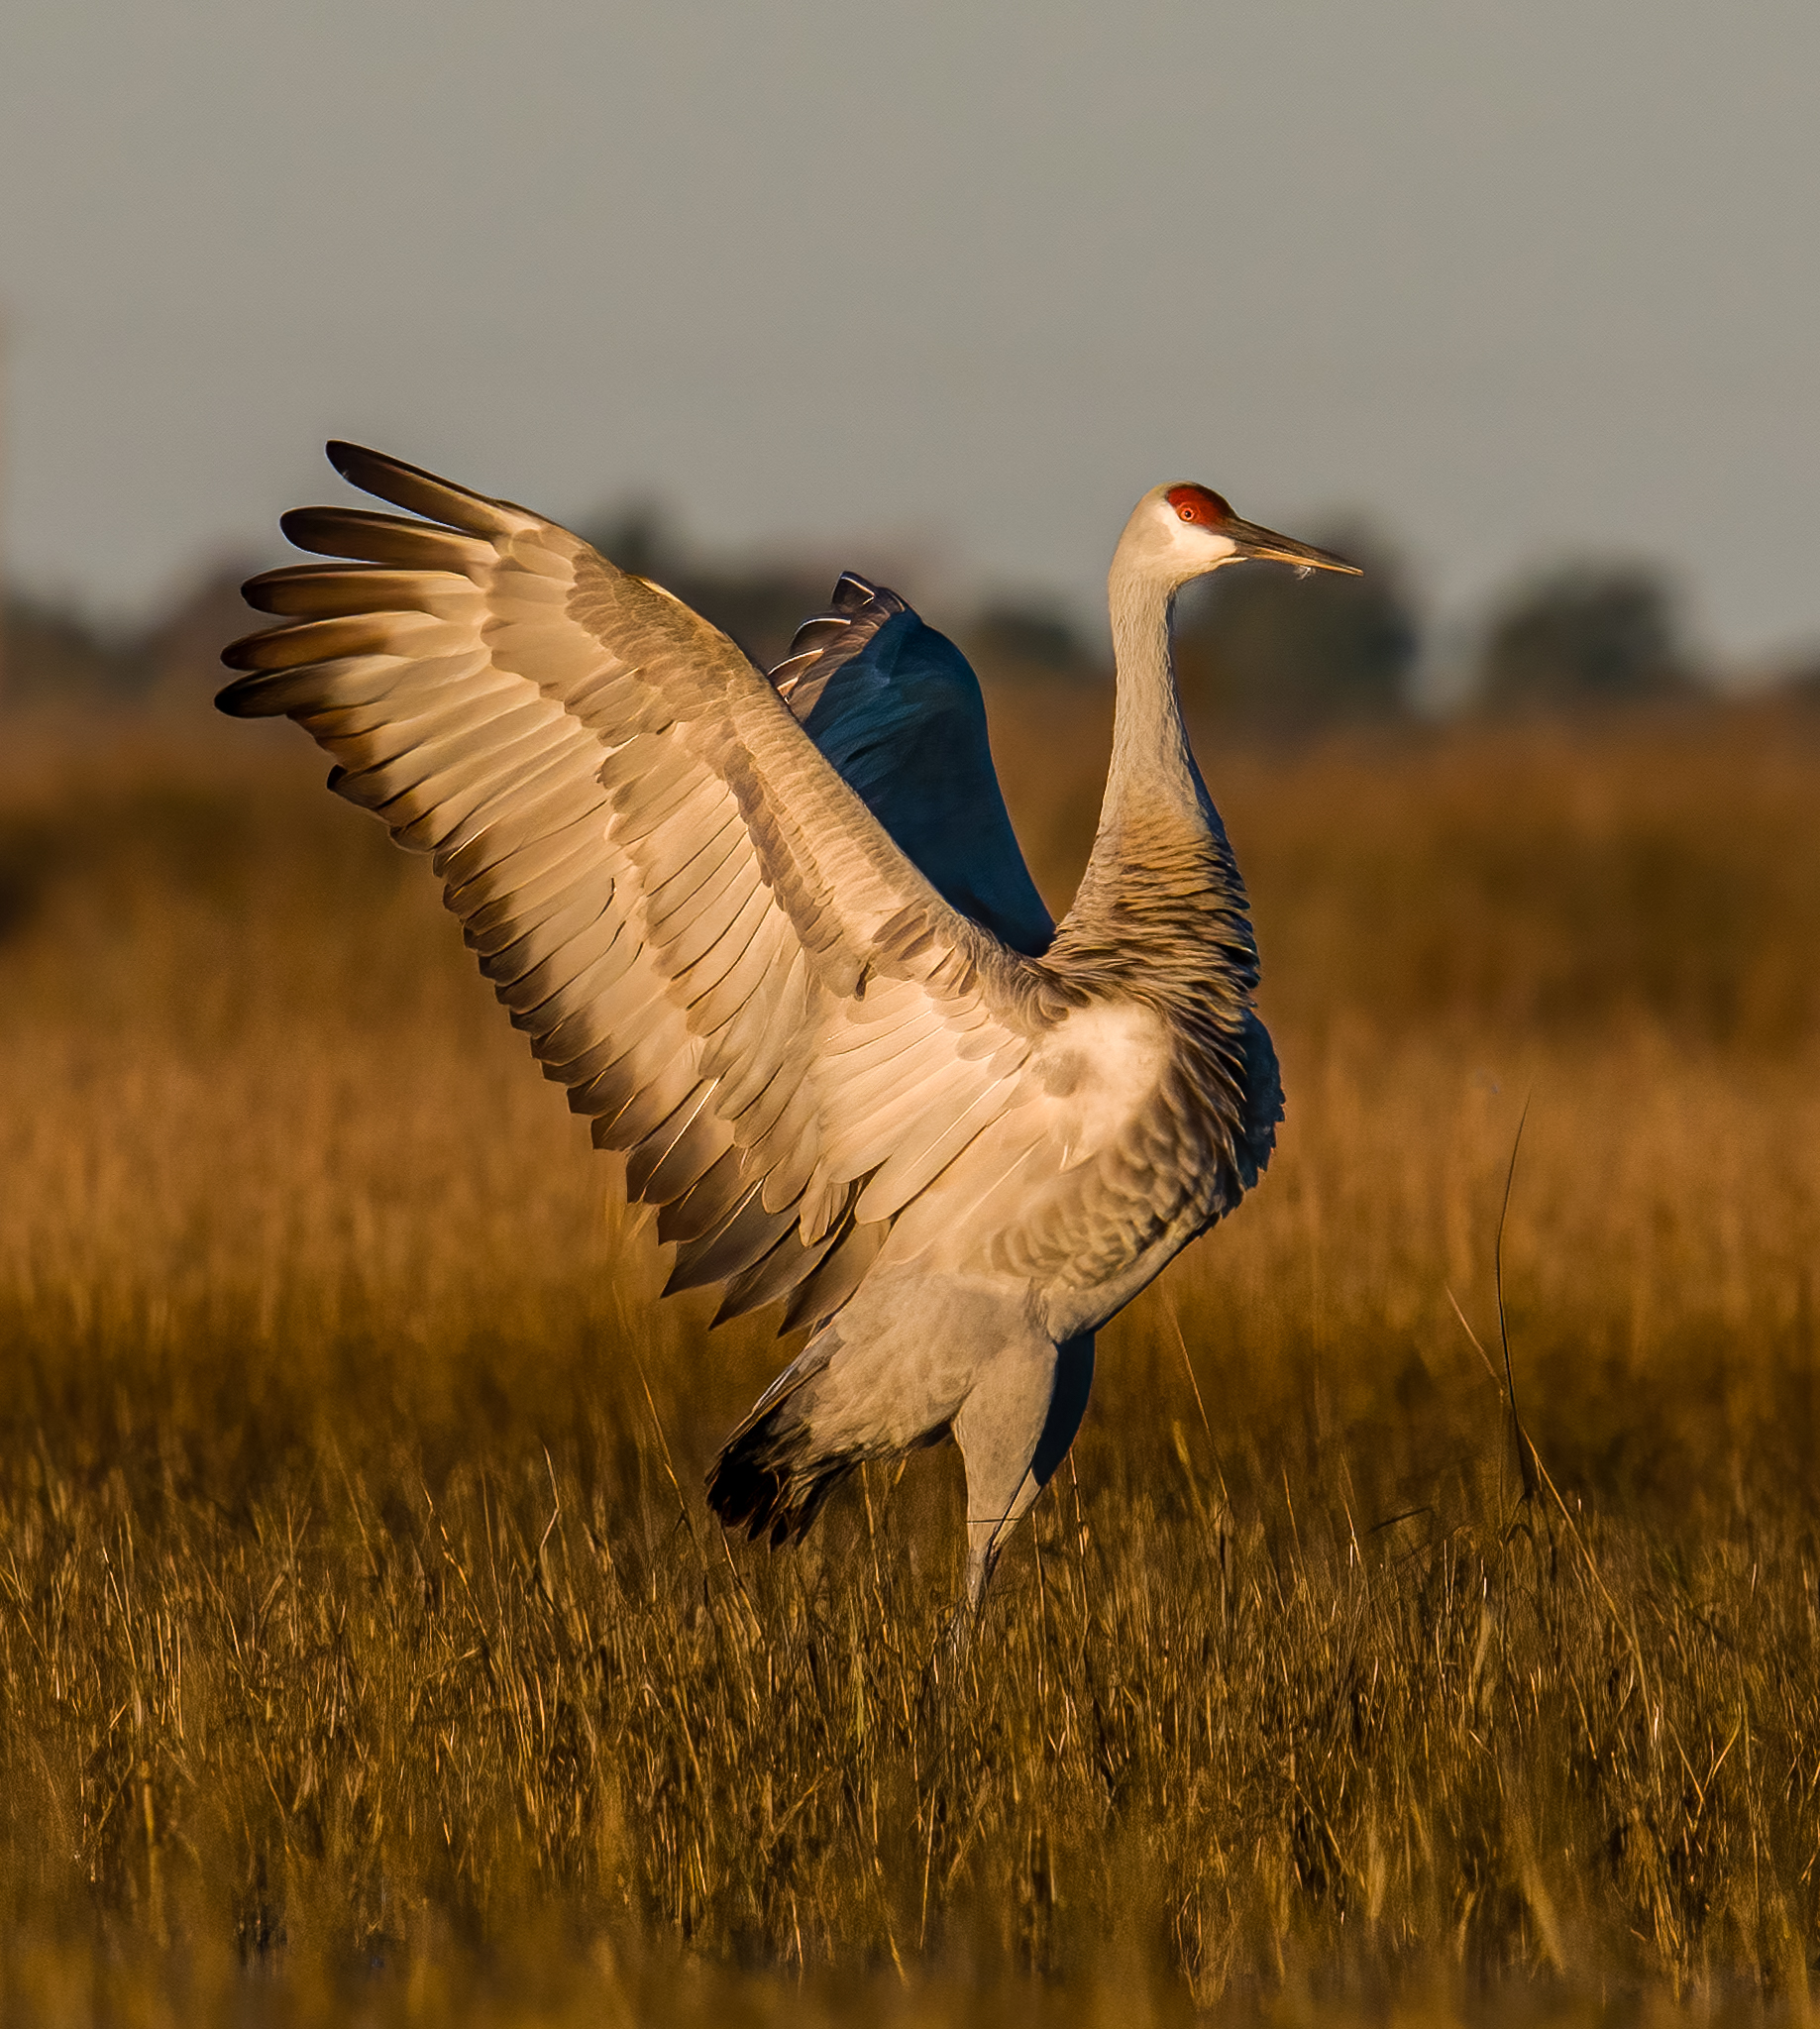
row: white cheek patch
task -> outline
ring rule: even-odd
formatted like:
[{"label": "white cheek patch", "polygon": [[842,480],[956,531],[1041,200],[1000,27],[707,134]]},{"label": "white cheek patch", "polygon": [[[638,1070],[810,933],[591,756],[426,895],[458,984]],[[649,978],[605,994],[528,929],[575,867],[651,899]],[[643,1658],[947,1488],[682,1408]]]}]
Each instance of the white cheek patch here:
[{"label": "white cheek patch", "polygon": [[1239,553],[1236,543],[1229,537],[1210,531],[1197,529],[1191,532],[1187,540],[1181,545],[1186,561],[1196,575],[1204,575],[1238,557]]}]

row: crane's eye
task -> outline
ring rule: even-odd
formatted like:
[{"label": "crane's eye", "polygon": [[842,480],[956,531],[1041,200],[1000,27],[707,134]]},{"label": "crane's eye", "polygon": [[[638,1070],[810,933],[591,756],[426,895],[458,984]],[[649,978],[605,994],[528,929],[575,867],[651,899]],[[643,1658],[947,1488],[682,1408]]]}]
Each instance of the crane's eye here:
[{"label": "crane's eye", "polygon": [[1181,506],[1178,511],[1181,519],[1188,522],[1192,522],[1198,519],[1198,511],[1192,504]]}]

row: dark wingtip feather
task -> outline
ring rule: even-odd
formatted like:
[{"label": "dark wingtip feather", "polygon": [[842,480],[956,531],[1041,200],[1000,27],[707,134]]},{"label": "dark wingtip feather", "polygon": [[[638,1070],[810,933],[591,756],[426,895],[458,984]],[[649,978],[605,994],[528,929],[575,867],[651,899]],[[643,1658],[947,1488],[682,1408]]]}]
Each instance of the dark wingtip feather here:
[{"label": "dark wingtip feather", "polygon": [[[260,651],[271,630],[266,629],[238,638],[223,649],[220,658],[224,667],[239,672],[264,672],[267,666],[260,660]],[[239,689],[239,685],[229,685],[228,691]]]},{"label": "dark wingtip feather", "polygon": [[390,459],[381,451],[375,451],[366,445],[351,445],[344,436],[332,436],[323,448],[323,455],[347,482],[368,494],[380,491],[371,481],[382,475],[397,475],[411,479],[429,479],[438,484],[447,484],[447,479],[438,479],[417,465],[406,465],[403,459]]},{"label": "dark wingtip feather", "polygon": [[337,510],[324,507],[303,507],[287,510],[279,516],[279,528],[284,538],[296,548],[324,554],[317,542],[309,539],[323,530],[323,517],[331,515]]},{"label": "dark wingtip feather", "polygon": [[[261,709],[258,698],[259,685],[257,678],[243,675],[225,686],[214,695],[215,708],[226,715],[241,718],[248,718],[268,715]],[[224,651],[223,662],[227,663],[227,655]]]},{"label": "dark wingtip feather", "polygon": [[901,596],[888,587],[872,583],[854,572],[843,571],[837,580],[830,598],[830,610],[845,617],[861,611],[877,600],[891,611],[908,609]]},{"label": "dark wingtip feather", "polygon": [[383,482],[387,480],[414,480],[459,493],[469,490],[426,471],[374,449],[345,440],[331,439],[325,445],[325,456],[341,478],[366,491],[387,497]]},{"label": "dark wingtip feather", "polygon": [[799,720],[805,718],[835,673],[859,656],[884,624],[899,613],[910,610],[905,600],[889,587],[871,583],[853,572],[842,572],[834,587],[828,608],[805,619],[798,628],[787,658],[769,673],[771,682],[786,696]]},{"label": "dark wingtip feather", "polygon": [[370,491],[376,490],[367,483],[367,476],[377,474],[421,481],[457,492],[467,492],[471,490],[428,471],[385,453],[347,440],[331,439],[325,443],[325,456],[341,478]]},{"label": "dark wingtip feather", "polygon": [[386,454],[341,440],[330,440],[324,450],[336,472],[352,484],[408,511],[469,533],[489,536],[509,527],[524,510]]},{"label": "dark wingtip feather", "polygon": [[[258,612],[274,612],[278,610],[268,602],[272,587],[285,582],[296,569],[310,567],[280,567],[274,570],[260,573],[244,582],[240,588],[242,598]],[[229,650],[224,650],[224,661],[226,656],[236,644],[230,644]]]}]

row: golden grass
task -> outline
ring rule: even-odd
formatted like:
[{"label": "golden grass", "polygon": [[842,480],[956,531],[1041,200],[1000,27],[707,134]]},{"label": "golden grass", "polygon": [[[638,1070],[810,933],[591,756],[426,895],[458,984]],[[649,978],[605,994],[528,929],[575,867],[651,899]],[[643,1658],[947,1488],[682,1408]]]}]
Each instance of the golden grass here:
[{"label": "golden grass", "polygon": [[[259,2020],[1176,2019],[1200,2005],[1352,2018],[1543,2011],[1597,1994],[1804,2005],[1820,1915],[1820,1694],[1814,1293],[1820,1171],[1820,741],[1800,718],[1735,710],[1597,729],[1440,734],[1292,754],[1204,755],[1252,886],[1291,1112],[1266,1185],[1104,1335],[1097,1392],[1074,1458],[1003,1565],[987,1632],[958,1668],[938,1641],[957,1575],[955,1461],[940,1451],[855,1486],[796,1552],[726,1545],[699,1500],[700,1471],[780,1355],[761,1324],[704,1336],[705,1299],[654,1307],[660,1256],[470,970],[423,870],[320,791],[314,758],[235,729],[21,735],[0,771],[0,2018],[51,2022]],[[1092,829],[1098,707],[1007,694],[995,716],[1010,793],[1053,896]],[[1531,1105],[1504,1245],[1521,1407],[1562,1499],[1524,1509],[1500,1396],[1448,1296],[1496,1355],[1491,1250],[1513,1134]]]}]

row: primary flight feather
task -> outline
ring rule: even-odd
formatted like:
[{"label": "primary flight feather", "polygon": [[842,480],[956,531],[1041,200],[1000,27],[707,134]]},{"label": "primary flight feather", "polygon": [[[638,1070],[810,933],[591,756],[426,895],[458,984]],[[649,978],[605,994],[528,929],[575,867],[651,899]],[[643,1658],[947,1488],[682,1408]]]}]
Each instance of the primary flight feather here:
[{"label": "primary flight feather", "polygon": [[1282,1112],[1273,1051],[1251,1006],[1257,958],[1235,864],[1184,733],[1169,658],[1169,609],[1181,584],[1246,556],[1350,571],[1340,560],[1241,521],[1206,487],[1158,487],[1136,507],[1118,546],[1109,585],[1119,677],[1113,761],[1095,848],[1072,909],[1053,926],[1023,866],[991,765],[977,684],[959,653],[889,592],[848,577],[770,679],[701,616],[551,522],[368,450],[332,444],[337,471],[407,515],[313,507],[283,517],[297,546],[339,560],[269,572],[248,584],[249,602],[284,622],[231,647],[224,711],[294,717],[335,758],[331,788],[382,817],[400,844],[429,854],[483,973],[600,1146],[625,1152],[627,1194],[660,1207],[658,1236],[677,1247],[669,1288],[723,1285],[722,1319],[779,1300],[813,1335],[719,1453],[707,1491],[722,1520],[781,1541],[802,1531],[852,1466],[953,1434],[967,1466],[969,1603],[976,1609],[1005,1538],[1066,1453],[1086,1405],[1095,1331],[1257,1180]]}]

